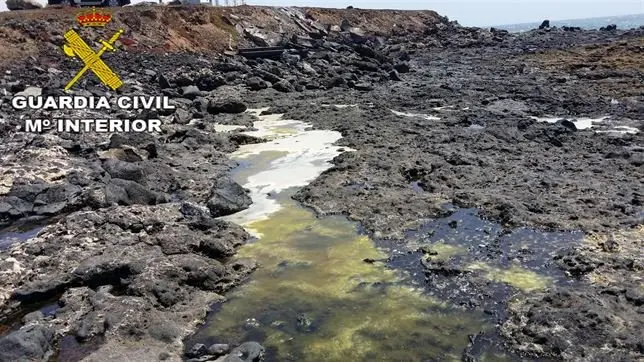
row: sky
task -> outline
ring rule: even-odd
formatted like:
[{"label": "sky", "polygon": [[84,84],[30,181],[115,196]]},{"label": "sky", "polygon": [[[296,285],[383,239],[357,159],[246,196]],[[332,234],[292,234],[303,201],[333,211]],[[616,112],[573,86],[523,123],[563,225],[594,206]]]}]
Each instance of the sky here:
[{"label": "sky", "polygon": [[[644,0],[503,0],[452,0],[407,0],[403,1],[371,0],[327,0],[322,3],[318,0],[245,0],[250,5],[291,6],[304,6],[344,8],[349,5],[359,8],[412,9],[433,10],[454,20],[465,26],[487,26],[536,22],[546,19],[553,20],[562,20],[636,14],[644,14]],[[5,0],[0,0],[0,11],[6,10]],[[42,4],[46,4],[46,0],[35,0]],[[142,0],[133,0],[134,4]],[[220,0],[221,4],[226,0]]]}]

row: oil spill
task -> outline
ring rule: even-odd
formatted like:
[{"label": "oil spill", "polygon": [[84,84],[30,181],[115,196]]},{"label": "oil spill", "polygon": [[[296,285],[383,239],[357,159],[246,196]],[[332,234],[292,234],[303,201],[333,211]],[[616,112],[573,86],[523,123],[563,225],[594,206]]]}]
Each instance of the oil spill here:
[{"label": "oil spill", "polygon": [[415,230],[407,231],[404,239],[394,242],[376,239],[376,244],[389,254],[387,265],[392,268],[405,270],[412,278],[415,285],[423,286],[430,295],[464,307],[481,309],[500,320],[505,316],[505,305],[509,298],[519,293],[542,290],[553,284],[569,284],[577,283],[553,263],[553,258],[560,249],[582,243],[584,236],[583,232],[546,232],[529,228],[505,229],[499,224],[482,219],[476,209],[461,209],[446,205],[453,212],[449,216],[432,220]]},{"label": "oil spill", "polygon": [[[244,166],[232,173],[236,181],[249,190],[254,202],[250,208],[225,219],[240,224],[260,237],[256,241],[240,248],[236,257],[256,259],[260,265],[248,282],[229,294],[227,301],[213,309],[203,327],[185,342],[188,349],[195,343],[224,343],[235,344],[253,339],[267,347],[269,361],[377,361],[460,360],[464,351],[473,346],[471,338],[494,327],[482,311],[466,311],[429,296],[422,289],[409,286],[407,274],[398,270],[392,270],[382,263],[362,260],[385,260],[388,255],[377,248],[369,237],[359,233],[357,225],[340,216],[318,218],[313,212],[300,206],[290,197],[301,187],[306,185],[331,165],[328,161],[343,151],[351,151],[332,145],[341,137],[337,132],[313,131],[304,123],[282,121],[279,116],[272,115],[253,125],[264,136],[271,136],[268,130],[275,129],[275,138],[263,144],[243,146],[231,156]],[[292,127],[294,132],[284,132],[280,127]]]},{"label": "oil spill", "polygon": [[[259,266],[248,282],[227,295],[227,301],[214,307],[205,324],[192,336],[184,341],[187,349],[196,343],[226,343],[235,345],[250,340],[260,342],[267,348],[269,361],[413,361],[426,360],[457,361],[474,358],[480,361],[525,360],[503,352],[494,326],[502,317],[504,302],[519,291],[528,291],[543,288],[553,281],[563,279],[558,271],[548,266],[550,255],[559,245],[581,237],[575,234],[539,233],[528,229],[507,233],[499,225],[480,219],[475,210],[454,209],[450,216],[429,222],[419,229],[407,232],[405,240],[397,243],[371,240],[357,225],[340,216],[318,217],[292,200],[293,194],[331,166],[328,161],[343,151],[333,144],[340,135],[321,131],[307,131],[307,124],[281,120],[279,115],[270,115],[254,125],[269,141],[263,144],[245,145],[232,155],[242,166],[233,173],[234,179],[249,190],[254,202],[249,209],[224,219],[240,224],[259,238],[240,248],[236,257],[258,260]],[[282,127],[292,127],[287,133]]]},{"label": "oil spill", "polygon": [[470,343],[469,337],[489,328],[484,313],[466,312],[430,297],[406,284],[404,274],[387,268],[381,263],[365,263],[363,259],[383,260],[387,256],[376,248],[368,237],[358,234],[356,225],[341,217],[316,218],[312,212],[302,208],[289,198],[294,188],[279,194],[278,200],[283,207],[268,218],[250,225],[263,235],[259,240],[240,249],[239,257],[252,257],[262,263],[249,282],[229,295],[229,300],[210,315],[204,328],[187,343],[237,343],[248,340],[258,341],[268,347],[270,361],[339,361],[343,360],[400,361],[413,361],[438,357],[444,360],[458,360]]}]

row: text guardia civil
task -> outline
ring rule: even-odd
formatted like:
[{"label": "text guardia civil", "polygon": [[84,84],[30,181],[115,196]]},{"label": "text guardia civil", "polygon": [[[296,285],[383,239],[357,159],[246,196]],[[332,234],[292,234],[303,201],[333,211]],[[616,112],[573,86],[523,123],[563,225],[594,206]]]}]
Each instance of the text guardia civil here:
[{"label": "text guardia civil", "polygon": [[[29,109],[34,111],[43,110],[107,110],[115,108],[122,110],[132,110],[175,109],[167,96],[123,96],[115,98],[101,97],[69,96],[50,97],[34,96],[15,96],[12,100],[12,108],[19,110]],[[161,132],[159,119],[148,119],[144,120],[138,119],[80,119],[58,118],[52,119],[31,118],[24,120],[24,131],[38,133],[49,130],[55,130],[59,132],[73,133],[84,132]]]}]

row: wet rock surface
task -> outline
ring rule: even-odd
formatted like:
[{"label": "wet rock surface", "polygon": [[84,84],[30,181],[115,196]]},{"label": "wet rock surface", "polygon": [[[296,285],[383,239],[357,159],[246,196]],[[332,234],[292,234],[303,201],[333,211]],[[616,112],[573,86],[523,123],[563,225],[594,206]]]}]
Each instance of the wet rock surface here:
[{"label": "wet rock surface", "polygon": [[49,358],[53,353],[52,347],[55,332],[51,329],[40,325],[33,325],[19,330],[1,338],[0,339],[0,358],[7,361],[34,360],[41,360]]},{"label": "wet rock surface", "polygon": [[258,362],[264,360],[265,348],[257,342],[246,342],[232,349],[226,344],[214,344],[208,347],[203,344],[196,344],[184,355],[187,357],[186,361],[193,362],[209,361],[228,362]]},{"label": "wet rock surface", "polygon": [[[77,72],[77,64],[61,60],[60,49],[46,46],[32,63],[4,67],[0,76],[0,222],[4,228],[55,217],[35,238],[2,244],[0,255],[0,313],[6,334],[0,339],[0,357],[43,359],[70,351],[66,341],[95,346],[84,352],[96,360],[136,360],[253,361],[261,359],[263,347],[250,341],[239,346],[183,346],[181,342],[205,316],[206,309],[255,269],[251,261],[232,261],[236,249],[250,238],[240,227],[214,219],[249,207],[247,191],[226,176],[233,165],[225,156],[239,145],[262,141],[234,132],[215,132],[215,124],[251,126],[255,118],[243,112],[249,108],[271,106],[270,111],[342,133],[341,145],[357,150],[336,157],[333,167],[294,197],[320,214],[345,214],[388,247],[410,250],[402,260],[422,274],[421,282],[454,303],[489,310],[497,319],[508,347],[525,355],[558,359],[584,358],[596,360],[641,358],[641,259],[643,120],[642,53],[644,30],[575,31],[551,28],[545,21],[541,29],[517,35],[498,30],[461,27],[444,19],[396,28],[387,36],[353,26],[348,19],[318,29],[318,23],[300,20],[298,36],[285,39],[227,18],[249,42],[270,45],[277,40],[287,48],[278,58],[140,52],[105,54],[105,59],[127,82],[119,94],[149,93],[169,96],[176,110],[104,111],[100,115],[162,120],[161,134],[22,132],[23,118],[56,117],[58,110],[28,111],[11,109],[10,100],[15,93],[60,95],[66,76]],[[446,201],[462,208],[477,208],[492,224],[480,226],[490,238],[460,239],[469,257],[444,256],[427,228],[427,220],[454,213],[444,208]],[[557,280],[548,290],[522,290],[508,283],[476,300],[488,284],[472,263],[494,261],[499,269],[482,271],[500,277],[513,261]],[[519,245],[502,235],[522,226],[539,231],[582,231],[587,238]],[[88,75],[78,83],[76,94],[114,96]],[[42,300],[52,300],[56,311],[41,316],[30,314]],[[452,218],[439,227],[445,232],[463,230],[462,219]],[[578,128],[576,120],[611,116],[589,129]],[[13,21],[7,27],[37,34],[33,24]],[[535,121],[534,117],[558,117],[566,120],[553,123]],[[74,116],[92,118],[92,111],[73,111]],[[636,132],[615,132],[625,126]],[[391,266],[406,268],[392,259]]]},{"label": "wet rock surface", "polygon": [[617,232],[607,236],[592,235],[583,245],[555,258],[563,269],[585,283],[583,288],[552,290],[532,296],[526,299],[512,301],[510,308],[510,319],[503,324],[502,333],[519,349],[534,355],[543,355],[565,359],[586,358],[594,360],[636,360],[642,357],[642,343],[637,331],[644,327],[641,317],[643,298],[641,285],[642,277],[642,234],[644,228],[640,227]]},{"label": "wet rock surface", "polygon": [[[195,322],[204,317],[208,305],[223,298],[221,294],[241,282],[255,267],[253,262],[244,260],[228,261],[228,257],[250,236],[238,226],[207,217],[183,216],[176,204],[148,208],[141,206],[113,207],[98,211],[81,211],[68,215],[63,221],[45,228],[38,236],[12,248],[4,262],[13,263],[13,267],[3,271],[3,300],[2,315],[9,316],[42,300],[57,300],[58,307],[54,317],[40,318],[35,325],[63,334],[74,336],[80,342],[87,342],[108,334],[110,342],[115,339],[132,340],[143,345],[149,341],[166,343],[170,352]],[[104,348],[115,358],[125,358],[126,351],[106,344]],[[95,353],[102,354],[100,346]]]}]

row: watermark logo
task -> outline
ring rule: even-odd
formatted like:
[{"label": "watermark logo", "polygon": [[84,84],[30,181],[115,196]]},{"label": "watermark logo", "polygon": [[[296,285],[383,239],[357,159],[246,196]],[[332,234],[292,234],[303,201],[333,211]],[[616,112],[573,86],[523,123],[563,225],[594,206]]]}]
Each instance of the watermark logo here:
[{"label": "watermark logo", "polygon": [[[86,65],[69,81],[64,90],[68,90],[90,69],[100,80],[105,85],[113,90],[118,88],[124,84],[112,70],[101,58],[102,54],[106,51],[117,51],[113,46],[123,32],[123,29],[119,29],[108,41],[100,40],[102,47],[96,52],[82,39],[76,31],[71,29],[63,35],[67,42],[63,47],[64,53],[70,57],[77,57]],[[112,16],[109,12],[101,11],[97,11],[95,7],[92,10],[79,13],[76,18],[79,24],[84,27],[105,27],[112,20]]]},{"label": "watermark logo", "polygon": [[[161,133],[162,119],[149,118],[150,113],[136,111],[169,110],[163,113],[167,116],[172,113],[175,108],[168,96],[140,95],[132,96],[93,96],[74,95],[74,91],[69,91],[87,71],[93,72],[103,84],[114,91],[125,84],[100,57],[107,51],[116,51],[114,45],[124,31],[120,29],[107,41],[100,40],[102,47],[96,52],[72,29],[63,34],[66,41],[63,47],[64,53],[70,57],[76,57],[84,63],[84,67],[71,79],[64,89],[72,95],[42,95],[42,89],[28,93],[19,92],[12,97],[11,104],[16,111],[30,110],[34,113],[21,115],[22,125],[18,124],[16,129],[35,133],[50,132],[73,133],[94,132],[105,133],[128,132],[152,132]],[[110,13],[94,9],[79,13],[76,19],[82,27],[105,27],[113,19]],[[142,119],[127,119],[111,118],[113,108],[129,114],[146,116]],[[58,111],[74,111],[69,119]],[[40,117],[58,117],[48,119]]]}]

